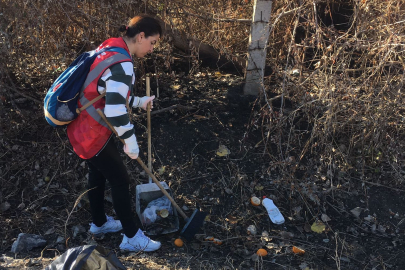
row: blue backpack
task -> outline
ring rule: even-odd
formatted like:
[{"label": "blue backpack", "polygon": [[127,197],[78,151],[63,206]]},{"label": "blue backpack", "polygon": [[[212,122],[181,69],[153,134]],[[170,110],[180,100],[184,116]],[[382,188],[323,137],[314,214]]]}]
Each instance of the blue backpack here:
[{"label": "blue backpack", "polygon": [[[79,109],[78,106],[78,100],[80,92],[85,88],[87,84],[93,80],[110,65],[114,63],[114,60],[105,60],[100,63],[104,63],[103,67],[98,68],[98,66],[89,73],[92,64],[97,56],[102,53],[108,51],[118,52],[131,60],[131,57],[125,49],[118,47],[108,47],[96,52],[95,50],[83,53],[56,79],[46,94],[44,101],[44,111],[47,122],[54,127],[65,126],[74,120],[80,112],[84,110],[98,100],[105,96],[105,93],[92,100]],[[118,60],[122,60],[122,55],[120,55]]]}]

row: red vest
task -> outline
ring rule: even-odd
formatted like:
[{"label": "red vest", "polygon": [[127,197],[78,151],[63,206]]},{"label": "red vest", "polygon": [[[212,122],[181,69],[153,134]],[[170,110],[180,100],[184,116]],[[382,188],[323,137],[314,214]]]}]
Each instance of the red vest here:
[{"label": "red vest", "polygon": [[[70,141],[76,154],[83,159],[88,159],[93,157],[102,149],[109,139],[112,133],[112,132],[98,114],[96,109],[104,110],[105,104],[105,98],[101,98],[85,110],[81,112],[75,120],[68,125],[67,129],[67,133]],[[108,67],[118,63],[132,61],[126,56],[116,52],[109,52],[107,51],[97,57],[91,67],[85,83],[83,86],[78,103],[79,108],[100,95],[97,89],[99,79]],[[102,43],[97,49],[101,49],[105,47],[112,46],[120,47],[126,49],[130,53],[123,38],[111,38]]]}]

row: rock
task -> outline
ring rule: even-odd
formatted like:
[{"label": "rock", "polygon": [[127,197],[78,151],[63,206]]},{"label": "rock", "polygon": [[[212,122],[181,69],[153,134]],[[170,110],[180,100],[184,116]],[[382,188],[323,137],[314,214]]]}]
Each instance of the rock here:
[{"label": "rock", "polygon": [[78,234],[86,232],[86,230],[83,226],[79,225],[77,225],[72,228],[73,232],[73,238],[75,238]]},{"label": "rock", "polygon": [[357,207],[351,210],[351,212],[352,214],[358,218],[359,218],[361,213],[363,210],[363,208]]},{"label": "rock", "polygon": [[7,201],[5,202],[0,204],[0,212],[4,212],[8,210],[11,206]]},{"label": "rock", "polygon": [[64,243],[65,242],[65,238],[61,236],[58,236],[56,242],[56,243],[61,244],[59,243]]},{"label": "rock", "polygon": [[13,243],[11,250],[11,252],[16,253],[18,253],[22,251],[28,251],[36,247],[41,247],[45,246],[47,242],[42,236],[38,235],[21,233],[18,236],[17,240]]}]

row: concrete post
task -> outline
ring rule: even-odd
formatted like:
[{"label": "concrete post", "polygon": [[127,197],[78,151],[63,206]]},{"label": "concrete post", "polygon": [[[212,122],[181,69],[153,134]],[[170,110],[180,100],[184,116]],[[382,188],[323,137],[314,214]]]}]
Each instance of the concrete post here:
[{"label": "concrete post", "polygon": [[268,40],[270,27],[269,26],[271,15],[272,0],[255,0],[254,5],[254,10],[248,49],[248,56],[245,76],[246,82],[244,86],[244,95],[258,95],[262,88],[261,83],[263,79],[267,52],[266,45]]}]

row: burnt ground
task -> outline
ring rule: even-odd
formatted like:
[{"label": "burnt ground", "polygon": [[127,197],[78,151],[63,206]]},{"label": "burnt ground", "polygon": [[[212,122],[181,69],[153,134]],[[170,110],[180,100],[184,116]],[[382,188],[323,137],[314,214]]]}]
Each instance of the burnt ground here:
[{"label": "burnt ground", "polygon": [[[168,183],[178,204],[190,215],[197,206],[208,213],[204,226],[193,241],[187,241],[180,249],[172,243],[179,236],[179,232],[152,237],[162,242],[162,248],[152,253],[123,253],[118,250],[122,235],[117,233],[94,239],[85,231],[74,234],[73,230],[79,225],[88,230],[91,220],[85,195],[87,167],[73,152],[63,128],[53,129],[44,120],[41,106],[16,94],[7,95],[2,91],[0,150],[1,203],[0,224],[0,251],[3,255],[0,261],[0,269],[42,269],[68,248],[96,243],[115,252],[122,263],[131,269],[403,269],[405,265],[404,230],[405,199],[403,190],[380,179],[363,183],[354,177],[345,179],[343,186],[330,190],[324,181],[313,182],[312,195],[318,198],[313,201],[291,185],[291,179],[283,179],[277,170],[272,170],[272,164],[278,160],[264,148],[262,130],[256,116],[258,109],[254,99],[240,96],[242,77],[207,69],[189,76],[180,70],[161,77],[159,81],[160,96],[154,104],[152,119],[153,169],[160,180]],[[42,235],[48,240],[47,246],[16,254],[9,252],[12,245],[20,232]],[[286,219],[284,225],[273,225],[262,206],[254,206],[249,202],[252,195],[272,197]],[[141,151],[141,157],[146,163],[147,153],[146,118],[144,112],[135,111],[133,119]],[[122,154],[132,179],[131,192],[135,201],[135,185],[149,182],[148,178],[137,163]],[[310,228],[317,219],[324,221],[325,229],[319,233]],[[216,154],[221,144],[226,146],[231,154],[223,156]],[[109,215],[114,215],[110,198],[107,191],[106,208]],[[222,240],[222,246],[204,240],[208,235]],[[258,248],[267,249],[268,255],[260,258],[255,255]],[[317,170],[303,166],[303,175],[315,174]],[[291,251],[294,246],[305,250],[305,254],[299,255]],[[257,235],[248,234],[247,227],[255,225]],[[178,106],[170,111],[159,111],[170,106]],[[42,93],[30,93],[41,100]],[[152,77],[152,93],[157,85]],[[180,229],[186,223],[180,218]],[[351,212],[357,207],[361,211]],[[144,91],[138,90],[140,96]]]}]

